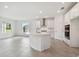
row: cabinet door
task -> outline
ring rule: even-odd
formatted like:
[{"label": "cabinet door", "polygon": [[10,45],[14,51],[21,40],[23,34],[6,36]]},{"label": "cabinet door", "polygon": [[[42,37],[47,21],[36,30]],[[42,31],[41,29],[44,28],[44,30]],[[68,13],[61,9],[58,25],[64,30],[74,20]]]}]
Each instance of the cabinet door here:
[{"label": "cabinet door", "polygon": [[36,28],[40,28],[40,20],[36,20]]},{"label": "cabinet door", "polygon": [[70,16],[71,14],[70,19],[77,18],[75,17],[79,16],[79,3],[77,3],[70,11]]},{"label": "cabinet door", "polygon": [[54,26],[54,20],[52,19],[47,19],[46,22],[47,27],[49,28],[53,28]]},{"label": "cabinet door", "polygon": [[65,25],[70,24],[70,12],[68,12],[68,13],[64,15],[65,19],[64,22],[65,20]]}]

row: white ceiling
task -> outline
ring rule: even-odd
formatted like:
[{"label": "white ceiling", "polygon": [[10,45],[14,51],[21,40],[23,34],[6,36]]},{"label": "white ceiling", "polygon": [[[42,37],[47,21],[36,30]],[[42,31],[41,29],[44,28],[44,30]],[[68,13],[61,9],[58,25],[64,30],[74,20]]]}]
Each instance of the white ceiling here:
[{"label": "white ceiling", "polygon": [[[13,19],[13,20],[28,20],[28,19],[35,19],[35,18],[40,18],[40,17],[53,17],[56,16],[58,13],[57,13],[57,10],[58,10],[65,5],[60,2],[0,2],[0,17],[9,18],[9,19]],[[5,5],[7,5],[8,6],[8,8],[4,8]],[[40,11],[42,11],[42,13],[40,14]],[[68,7],[67,5],[66,7]],[[68,4],[67,4],[68,5]]]}]

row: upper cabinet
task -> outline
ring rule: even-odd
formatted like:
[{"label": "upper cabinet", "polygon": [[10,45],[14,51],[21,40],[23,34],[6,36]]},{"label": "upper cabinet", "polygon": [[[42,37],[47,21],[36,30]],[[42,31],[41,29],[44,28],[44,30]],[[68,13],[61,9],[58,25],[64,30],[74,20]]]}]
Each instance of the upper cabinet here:
[{"label": "upper cabinet", "polygon": [[70,11],[70,19],[77,18],[75,17],[79,16],[79,3],[77,3]]},{"label": "upper cabinet", "polygon": [[36,25],[35,23],[36,28],[41,28],[42,24],[43,26],[44,24],[45,23],[45,25],[48,27],[46,28],[50,28],[50,29],[54,27],[54,19],[50,18],[44,18],[46,19],[45,22],[44,22],[43,23],[43,19],[40,19],[36,20]]},{"label": "upper cabinet", "polygon": [[46,22],[46,24],[49,29],[53,29],[54,25],[54,20],[52,19],[47,19]]},{"label": "upper cabinet", "polygon": [[41,24],[40,26],[41,23],[40,20],[36,20],[35,26],[36,28],[40,28]]},{"label": "upper cabinet", "polygon": [[70,24],[70,19],[71,21],[74,17],[75,18],[79,16],[79,3],[78,3],[74,6],[73,6],[71,10],[64,15],[64,17],[65,25]]},{"label": "upper cabinet", "polygon": [[65,15],[65,20],[64,18],[65,24],[65,25],[70,24],[70,12],[67,12]]}]

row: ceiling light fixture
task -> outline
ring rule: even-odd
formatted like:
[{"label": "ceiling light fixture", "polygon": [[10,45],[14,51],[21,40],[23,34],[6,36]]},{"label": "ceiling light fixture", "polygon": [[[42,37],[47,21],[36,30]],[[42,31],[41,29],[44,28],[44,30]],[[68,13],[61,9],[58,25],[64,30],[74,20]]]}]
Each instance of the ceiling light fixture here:
[{"label": "ceiling light fixture", "polygon": [[59,13],[61,11],[59,10],[56,12]]},{"label": "ceiling light fixture", "polygon": [[42,12],[43,11],[40,11],[40,15]]},{"label": "ceiling light fixture", "polygon": [[4,8],[8,8],[8,5],[5,5]]}]

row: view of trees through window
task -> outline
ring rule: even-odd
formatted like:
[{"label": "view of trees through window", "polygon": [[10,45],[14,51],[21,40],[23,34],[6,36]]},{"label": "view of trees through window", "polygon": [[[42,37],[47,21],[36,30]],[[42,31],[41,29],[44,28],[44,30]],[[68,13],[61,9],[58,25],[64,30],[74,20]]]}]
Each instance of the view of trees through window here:
[{"label": "view of trees through window", "polygon": [[11,32],[12,31],[11,24],[7,23],[5,25],[5,31],[7,32]]}]

